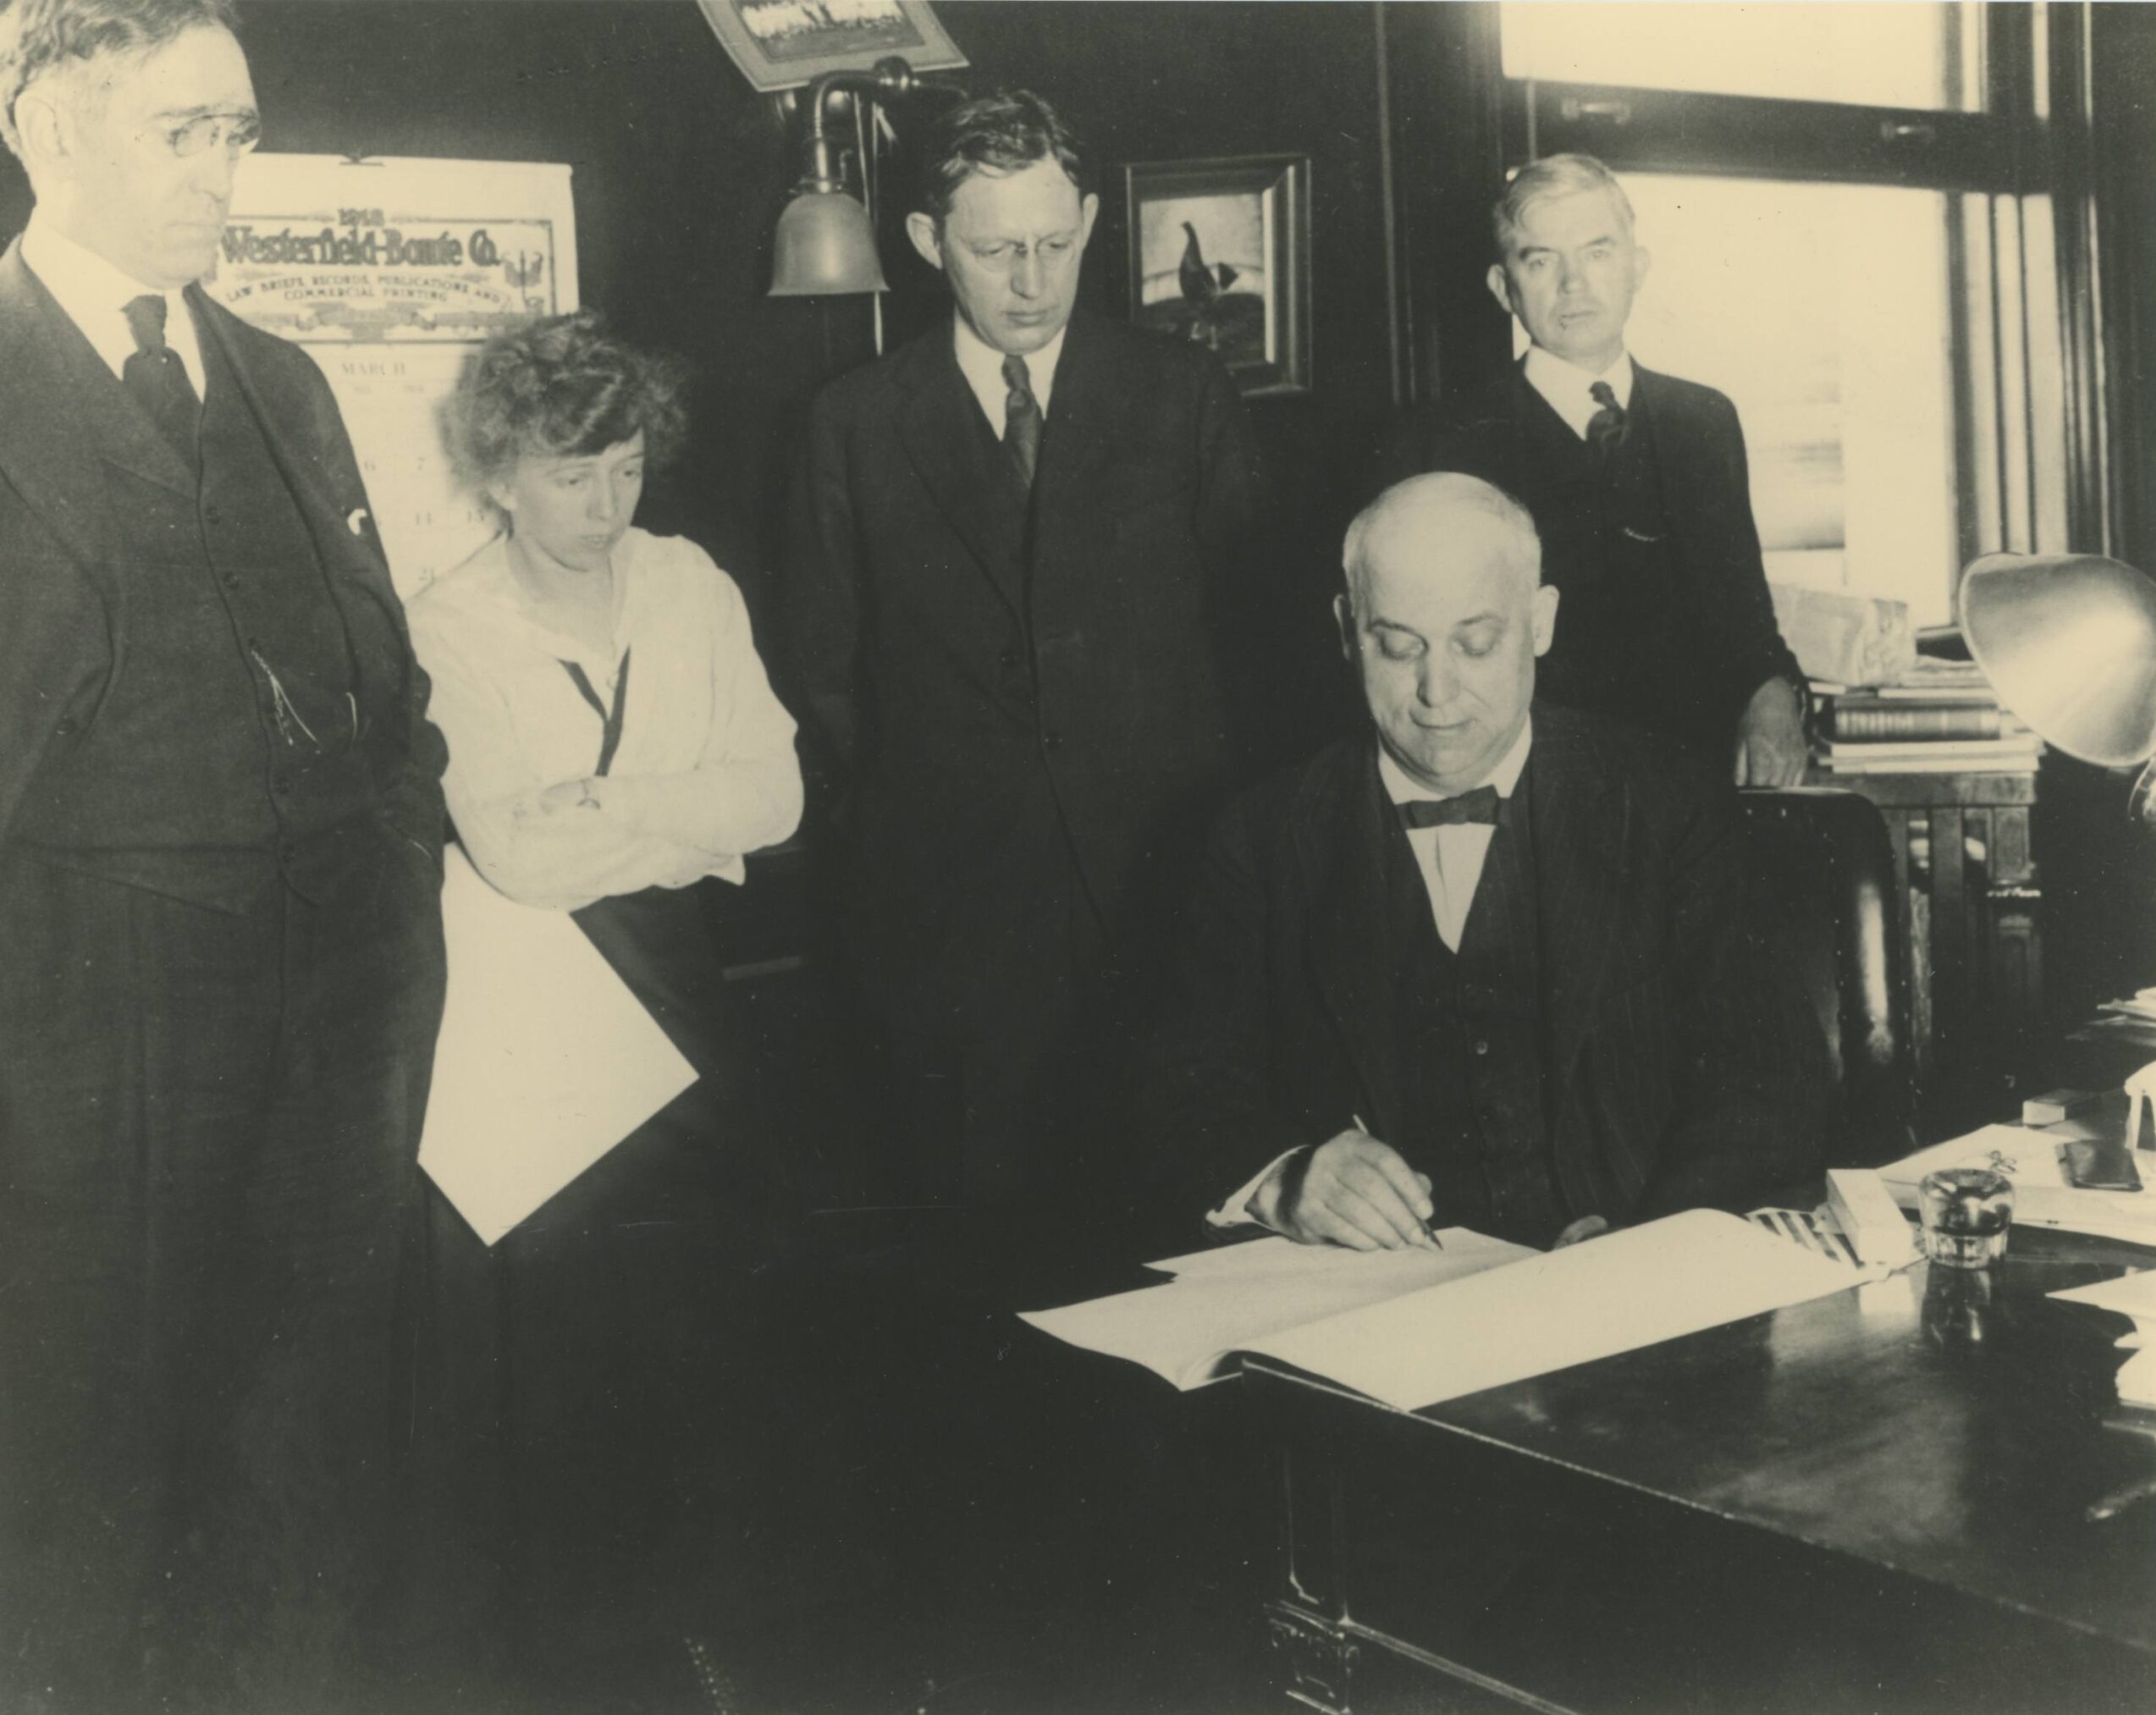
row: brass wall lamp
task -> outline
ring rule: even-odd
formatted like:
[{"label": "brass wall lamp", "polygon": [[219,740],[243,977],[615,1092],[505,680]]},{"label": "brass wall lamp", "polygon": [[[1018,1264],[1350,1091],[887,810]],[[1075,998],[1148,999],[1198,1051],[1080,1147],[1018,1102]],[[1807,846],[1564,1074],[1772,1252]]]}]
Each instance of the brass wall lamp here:
[{"label": "brass wall lamp", "polygon": [[[882,59],[869,72],[842,71],[820,74],[808,88],[802,174],[776,227],[771,296],[813,296],[881,293],[888,290],[879,262],[872,215],[873,195],[865,169],[858,196],[848,186],[846,160],[873,143],[852,144],[830,124],[830,107],[835,100],[884,106],[920,94],[962,97],[964,87],[951,80],[916,74],[902,57]],[[864,140],[873,140],[873,122],[859,133]]]}]

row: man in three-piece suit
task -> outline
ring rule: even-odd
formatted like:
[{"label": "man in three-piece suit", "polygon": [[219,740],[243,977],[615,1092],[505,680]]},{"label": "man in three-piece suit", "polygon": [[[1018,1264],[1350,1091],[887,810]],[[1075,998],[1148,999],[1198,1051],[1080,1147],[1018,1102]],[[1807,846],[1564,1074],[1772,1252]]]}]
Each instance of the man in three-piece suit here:
[{"label": "man in three-piece suit", "polygon": [[839,764],[863,989],[889,1036],[902,1097],[932,1157],[929,1188],[984,1204],[1034,1194],[1078,1173],[1068,1121],[1080,1058],[1139,920],[1165,896],[1232,778],[1239,739],[1232,688],[1243,559],[1258,485],[1254,440],[1227,374],[1202,348],[1072,311],[1081,260],[1097,211],[1074,141],[1047,103],[1022,91],[963,102],[944,115],[924,150],[927,172],[907,230],[921,254],[946,274],[957,304],[951,323],[824,389],[813,410],[781,614],[807,724]]},{"label": "man in three-piece suit", "polygon": [[1638,366],[1625,350],[1624,327],[1651,258],[1634,237],[1632,209],[1615,177],[1591,157],[1563,154],[1536,161],[1519,172],[1493,212],[1498,259],[1489,269],[1488,287],[1532,341],[1525,357],[1494,383],[1410,417],[1391,455],[1390,475],[1444,469],[1483,477],[1525,503],[1542,538],[1544,578],[1563,596],[1567,621],[1543,664],[1537,694],[1553,703],[1618,716],[1713,756],[1741,784],[1784,786],[1801,778],[1806,759],[1803,677],[1777,628],[1751,504],[1745,444],[1734,407],[1720,392]]},{"label": "man in three-piece suit", "polygon": [[379,1578],[396,1416],[394,1299],[444,979],[438,895],[443,753],[337,408],[315,365],[296,349],[245,326],[204,295],[238,159],[259,135],[255,99],[227,0],[18,0],[0,19],[0,119],[37,196],[30,227],[0,260],[0,1704],[13,1711],[317,1710],[346,1675],[340,1641]]},{"label": "man in three-piece suit", "polygon": [[1479,478],[1439,473],[1397,484],[1360,515],[1348,536],[1339,624],[1376,727],[1239,798],[1215,832],[1155,1051],[1154,1128],[1183,1204],[1221,1226],[1257,1221],[1299,1239],[1370,1249],[1426,1244],[1425,1221],[1544,1245],[1693,1205],[1735,1206],[1817,1170],[1826,1065],[1814,1023],[1747,942],[1732,788],[1723,776],[1616,722],[1533,703],[1536,665],[1565,623],[1558,590],[1537,581],[1537,538],[1522,508]]}]

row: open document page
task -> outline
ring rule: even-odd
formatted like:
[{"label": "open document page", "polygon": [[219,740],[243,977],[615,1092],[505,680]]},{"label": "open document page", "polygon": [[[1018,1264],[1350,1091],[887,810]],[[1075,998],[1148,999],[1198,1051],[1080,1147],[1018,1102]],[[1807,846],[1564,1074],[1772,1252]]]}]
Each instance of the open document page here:
[{"label": "open document page", "polygon": [[1143,1365],[1184,1391],[1233,1371],[1223,1358],[1268,1334],[1539,1255],[1531,1249],[1455,1227],[1438,1233],[1443,1249],[1365,1253],[1330,1246],[1298,1244],[1277,1238],[1220,1248],[1152,1266],[1176,1276],[1171,1282],[1057,1310],[1025,1314],[1022,1320],[1067,1343]]},{"label": "open document page", "polygon": [[1247,1342],[1245,1348],[1408,1410],[1638,1348],[1849,1288],[1869,1276],[1729,1214],[1693,1210],[1547,1254],[1531,1252],[1510,1266],[1410,1293]]}]

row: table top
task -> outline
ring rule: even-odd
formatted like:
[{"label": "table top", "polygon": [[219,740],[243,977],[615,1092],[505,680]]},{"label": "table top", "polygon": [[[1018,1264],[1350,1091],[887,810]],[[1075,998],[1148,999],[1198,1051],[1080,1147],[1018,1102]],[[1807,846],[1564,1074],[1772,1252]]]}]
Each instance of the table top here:
[{"label": "table top", "polygon": [[[2120,1408],[2114,1383],[2126,1319],[2044,1296],[2154,1260],[2145,1255],[2017,1228],[2010,1260],[1994,1271],[1963,1274],[1921,1265],[1874,1284],[1662,1344],[1447,1403],[1414,1414],[1436,1432],[1465,1434],[1582,1472],[2156,1652],[2156,1416]],[[1320,1388],[1322,1384],[1251,1359],[1266,1385]],[[2149,1493],[2104,1519],[2088,1514],[2143,1484]],[[1341,1409],[1388,1410],[1343,1395]]]}]

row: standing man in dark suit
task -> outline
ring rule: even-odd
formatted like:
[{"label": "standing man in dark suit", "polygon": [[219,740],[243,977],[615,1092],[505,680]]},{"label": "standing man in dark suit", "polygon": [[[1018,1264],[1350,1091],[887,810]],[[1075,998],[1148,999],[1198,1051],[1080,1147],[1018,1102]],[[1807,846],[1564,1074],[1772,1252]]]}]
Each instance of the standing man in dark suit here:
[{"label": "standing man in dark suit", "polygon": [[1489,268],[1488,286],[1533,342],[1524,360],[1496,383],[1409,421],[1390,474],[1444,469],[1478,475],[1523,500],[1542,536],[1544,578],[1563,596],[1567,620],[1543,666],[1538,694],[1552,703],[1618,716],[1674,739],[1728,766],[1740,785],[1784,786],[1800,780],[1806,762],[1803,677],[1777,628],[1751,504],[1745,445],[1734,407],[1720,392],[1640,367],[1626,353],[1624,327],[1651,258],[1635,239],[1632,207],[1613,174],[1591,157],[1559,154],[1523,167],[1493,210],[1498,260]]},{"label": "standing man in dark suit", "polygon": [[1428,1244],[1424,1223],[1457,1224],[1540,1246],[1698,1205],[1735,1207],[1818,1170],[1825,1062],[1814,1022],[1749,947],[1732,791],[1646,736],[1595,716],[1534,703],[1536,664],[1563,627],[1558,591],[1538,582],[1536,532],[1520,506],[1480,479],[1442,473],[1410,479],[1385,493],[1350,528],[1338,620],[1376,728],[1244,796],[1216,829],[1156,1051],[1154,1125],[1181,1204],[1223,1226],[1255,1221],[1301,1240],[1375,1249]]},{"label": "standing man in dark suit", "polygon": [[815,401],[782,612],[804,718],[842,770],[857,950],[866,996],[888,1033],[901,1095],[929,1156],[929,1188],[985,1204],[1041,1192],[1072,1175],[1073,1073],[1134,933],[1232,777],[1238,742],[1230,673],[1258,480],[1254,441],[1229,378],[1203,349],[1073,311],[1082,256],[1098,210],[1075,140],[1046,102],[1023,91],[961,103],[935,127],[908,234],[953,290],[953,319],[887,358],[835,382]]},{"label": "standing man in dark suit", "polygon": [[343,1639],[378,1581],[397,1418],[392,1310],[444,982],[438,872],[443,753],[338,409],[319,371],[299,350],[247,327],[204,295],[239,159],[260,134],[255,97],[228,0],[19,0],[0,16],[0,121],[37,197],[29,229],[0,258],[0,1705],[12,1711],[316,1711],[351,1691]]}]

